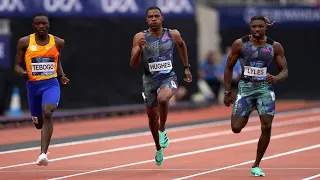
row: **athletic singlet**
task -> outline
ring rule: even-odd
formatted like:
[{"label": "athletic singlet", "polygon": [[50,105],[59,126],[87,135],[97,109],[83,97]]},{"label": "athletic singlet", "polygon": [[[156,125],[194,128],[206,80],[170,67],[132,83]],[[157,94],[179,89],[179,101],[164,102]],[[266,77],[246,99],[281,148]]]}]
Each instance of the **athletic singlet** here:
[{"label": "athletic singlet", "polygon": [[173,51],[175,43],[174,42],[169,31],[169,29],[165,28],[163,28],[163,34],[158,38],[151,35],[148,30],[144,30],[145,35],[144,39],[145,38],[147,42],[144,49],[142,53],[142,57],[141,58],[144,64],[145,74],[148,75],[152,75],[153,77],[157,76],[161,74],[167,74],[171,72],[172,72],[173,66]]},{"label": "athletic singlet", "polygon": [[49,43],[43,46],[37,44],[35,38],[35,34],[32,34],[28,37],[30,38],[28,47],[25,53],[25,62],[29,77],[29,81],[38,81],[45,80],[57,77],[57,67],[59,54],[60,54],[57,49],[55,44],[55,40],[53,35],[49,34]]},{"label": "athletic singlet", "polygon": [[241,51],[241,55],[239,59],[241,65],[242,71],[242,75],[241,79],[243,80],[252,81],[264,81],[266,80],[266,76],[268,72],[268,68],[270,64],[274,58],[274,54],[273,45],[274,40],[267,38],[267,41],[264,46],[260,47],[257,47],[253,45],[250,41],[249,36],[245,36],[241,38],[243,43],[242,49]]}]

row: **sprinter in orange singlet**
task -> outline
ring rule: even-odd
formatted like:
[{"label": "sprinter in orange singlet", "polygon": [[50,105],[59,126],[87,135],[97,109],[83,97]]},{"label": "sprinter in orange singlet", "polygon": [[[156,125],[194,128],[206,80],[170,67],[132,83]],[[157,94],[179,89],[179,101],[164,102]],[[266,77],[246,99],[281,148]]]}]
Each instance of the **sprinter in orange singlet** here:
[{"label": "sprinter in orange singlet", "polygon": [[[48,162],[47,152],[50,142],[53,130],[52,116],[58,105],[60,100],[60,85],[57,79],[60,79],[62,85],[68,85],[69,80],[64,73],[59,58],[61,52],[64,46],[64,40],[48,33],[49,27],[48,15],[41,13],[38,14],[33,17],[33,26],[35,33],[24,37],[20,38],[17,44],[17,52],[15,62],[15,72],[19,75],[23,76],[27,81],[26,84],[30,111],[32,119],[37,129],[41,129],[41,153],[37,160],[37,164],[47,166],[49,161]],[[26,66],[26,69],[22,68]]]}]

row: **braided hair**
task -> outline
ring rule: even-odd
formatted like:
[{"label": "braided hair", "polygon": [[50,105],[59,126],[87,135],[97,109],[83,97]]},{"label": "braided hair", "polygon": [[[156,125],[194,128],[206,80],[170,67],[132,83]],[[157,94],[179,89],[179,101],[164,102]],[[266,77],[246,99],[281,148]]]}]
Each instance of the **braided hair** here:
[{"label": "braided hair", "polygon": [[254,16],[251,18],[251,22],[254,20],[261,20],[265,22],[267,26],[271,26],[276,22],[274,21],[271,22],[266,16]]}]

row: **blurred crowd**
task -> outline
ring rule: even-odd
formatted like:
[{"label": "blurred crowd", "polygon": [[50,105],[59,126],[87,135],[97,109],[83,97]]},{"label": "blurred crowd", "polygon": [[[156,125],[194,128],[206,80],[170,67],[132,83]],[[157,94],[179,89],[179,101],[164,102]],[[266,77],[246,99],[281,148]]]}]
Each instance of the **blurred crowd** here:
[{"label": "blurred crowd", "polygon": [[[199,77],[198,84],[199,92],[193,95],[192,96],[192,100],[197,103],[204,102],[218,104],[222,104],[224,95],[224,70],[227,63],[228,56],[231,50],[231,47],[227,47],[224,54],[222,54],[214,50],[210,50],[207,54],[205,59],[204,59],[199,67]],[[232,89],[232,94],[234,98],[236,96],[238,83],[240,79],[241,73],[241,68],[240,63],[238,60],[233,70]]]}]

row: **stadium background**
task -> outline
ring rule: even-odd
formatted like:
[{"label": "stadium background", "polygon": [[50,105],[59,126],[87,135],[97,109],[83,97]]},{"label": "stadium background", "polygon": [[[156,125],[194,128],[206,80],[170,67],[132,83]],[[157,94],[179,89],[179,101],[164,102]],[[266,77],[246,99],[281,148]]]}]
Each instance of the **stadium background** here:
[{"label": "stadium background", "polygon": [[[3,97],[7,97],[6,108],[10,110],[10,103],[13,87],[17,86],[20,91],[21,109],[25,112],[23,117],[2,116],[3,121],[24,119],[29,120],[27,98],[24,80],[12,73],[17,40],[21,37],[32,33],[31,21],[33,15],[38,12],[48,13],[50,18],[50,33],[65,39],[66,43],[61,59],[65,72],[71,80],[70,86],[62,89],[61,101],[58,112],[75,112],[80,110],[82,114],[99,113],[116,111],[120,114],[135,109],[140,112],[144,109],[141,93],[141,83],[142,69],[140,65],[138,69],[131,69],[129,65],[130,53],[134,34],[147,28],[145,21],[145,10],[152,5],[157,5],[162,9],[165,18],[164,26],[170,28],[179,30],[187,44],[192,73],[194,78],[192,84],[183,83],[183,65],[176,49],[174,67],[179,79],[179,85],[187,88],[187,95],[173,107],[180,109],[195,107],[202,107],[203,104],[193,103],[191,96],[199,91],[198,82],[198,72],[207,52],[211,50],[221,52],[236,39],[249,33],[248,19],[257,13],[261,13],[276,21],[275,25],[269,28],[267,35],[283,44],[288,62],[289,70],[289,80],[276,85],[277,99],[302,100],[314,100],[320,98],[319,92],[320,86],[317,82],[318,58],[318,43],[320,39],[318,32],[320,25],[320,12],[316,1],[282,1],[236,1],[202,0],[198,1],[186,0],[120,0],[99,0],[95,1],[73,0],[33,0],[25,1],[21,0],[13,1],[5,0],[0,4],[1,30],[1,44],[0,63],[2,80],[8,83],[1,85],[2,92],[7,92]],[[277,73],[274,63],[271,71]]]}]

